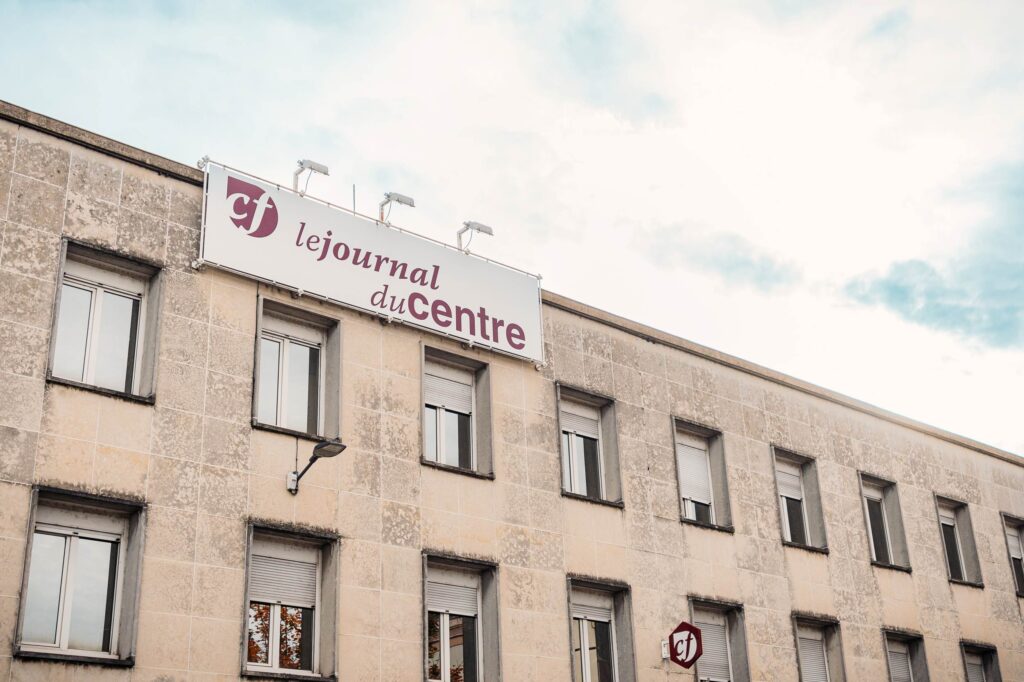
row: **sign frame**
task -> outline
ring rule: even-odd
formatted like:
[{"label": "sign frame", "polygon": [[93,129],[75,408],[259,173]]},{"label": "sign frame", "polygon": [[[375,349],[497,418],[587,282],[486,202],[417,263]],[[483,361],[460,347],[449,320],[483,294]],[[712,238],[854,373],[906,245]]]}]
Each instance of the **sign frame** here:
[{"label": "sign frame", "polygon": [[[400,227],[379,219],[304,193],[229,165],[204,157],[199,168],[204,171],[198,260],[191,265],[195,270],[207,266],[294,293],[299,296],[327,302],[345,309],[373,316],[383,323],[404,325],[420,331],[446,338],[472,349],[480,349],[534,364],[538,368],[546,366],[544,328],[542,276],[489,258],[461,250],[450,244]],[[479,342],[406,319],[401,319],[377,310],[316,292],[309,291],[295,285],[273,279],[269,277],[211,260],[206,258],[207,206],[209,198],[210,165],[218,167],[224,171],[271,186],[275,189],[315,203],[400,234],[506,270],[526,276],[536,281],[537,341],[538,357],[505,349],[497,346]]]}]

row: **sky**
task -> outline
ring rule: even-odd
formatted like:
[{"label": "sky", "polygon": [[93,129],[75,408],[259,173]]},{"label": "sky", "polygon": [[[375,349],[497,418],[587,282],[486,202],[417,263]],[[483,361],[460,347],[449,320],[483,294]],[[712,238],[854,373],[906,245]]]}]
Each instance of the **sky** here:
[{"label": "sky", "polygon": [[1024,2],[773,1],[469,2],[135,3],[0,0],[0,25],[9,27],[0,46],[0,98],[190,165],[203,155],[286,185],[299,157],[328,164],[331,176],[312,178],[308,193],[351,208],[371,214],[385,190],[414,196],[417,208],[395,207],[392,223],[451,244],[465,219],[492,225],[495,237],[477,236],[472,251],[541,275],[550,290],[916,419],[1020,454],[1024,452],[1020,391],[1024,378],[1024,24]]}]

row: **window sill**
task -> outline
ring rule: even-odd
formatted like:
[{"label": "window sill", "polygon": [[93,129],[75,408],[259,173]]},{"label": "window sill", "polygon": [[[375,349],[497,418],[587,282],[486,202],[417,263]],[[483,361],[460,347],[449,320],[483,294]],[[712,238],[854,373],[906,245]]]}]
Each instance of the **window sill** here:
[{"label": "window sill", "polygon": [[422,465],[441,470],[474,478],[486,480],[495,480],[495,473],[484,473],[473,470],[441,463],[426,459],[421,457],[420,462]]},{"label": "window sill", "polygon": [[898,571],[908,573],[912,573],[912,570],[910,566],[905,566],[872,560],[871,565],[875,567]]},{"label": "window sill", "polygon": [[684,524],[730,534],[734,534],[735,530],[733,526],[729,525],[720,525],[712,523],[705,523],[698,520],[690,519],[686,517],[680,517],[680,521]]},{"label": "window sill", "polygon": [[829,551],[828,547],[819,547],[797,543],[791,541],[783,540],[782,542],[783,546],[821,554],[828,555]]},{"label": "window sill", "polygon": [[962,580],[951,578],[949,578],[949,582],[953,584],[980,589],[984,589],[984,582],[975,582],[966,580]]},{"label": "window sill", "polygon": [[83,664],[122,668],[129,668],[135,665],[135,657],[123,658],[107,655],[100,655],[94,656],[79,654],[48,652],[20,648],[14,651],[14,657],[18,659],[61,662]]},{"label": "window sill", "polygon": [[290,436],[306,440],[319,442],[328,439],[324,436],[314,434],[307,432],[292,429],[263,423],[254,419],[250,422],[253,428]]},{"label": "window sill", "polygon": [[561,494],[564,497],[581,501],[620,509],[624,509],[624,502],[620,500],[618,501],[614,501],[591,497],[574,493],[562,489]]},{"label": "window sill", "polygon": [[101,387],[58,377],[52,376],[48,374],[46,378],[46,383],[61,385],[79,389],[129,401],[144,404],[151,405],[155,404],[155,395],[151,394],[147,396],[143,396]]},{"label": "window sill", "polygon": [[240,677],[248,679],[296,680],[319,682],[333,682],[337,680],[337,675],[326,676],[310,673],[296,673],[272,671],[262,671],[245,669],[241,672]]}]

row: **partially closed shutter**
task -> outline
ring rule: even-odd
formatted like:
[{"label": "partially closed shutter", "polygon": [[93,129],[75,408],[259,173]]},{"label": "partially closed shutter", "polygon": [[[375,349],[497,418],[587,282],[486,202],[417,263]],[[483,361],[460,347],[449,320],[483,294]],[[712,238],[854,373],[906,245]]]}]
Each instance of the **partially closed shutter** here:
[{"label": "partially closed shutter", "polygon": [[424,395],[425,403],[452,411],[468,414],[472,414],[473,384],[473,375],[470,371],[451,368],[432,362],[427,364],[424,380]]},{"label": "partially closed shutter", "polygon": [[828,682],[829,679],[823,639],[819,630],[817,633],[803,633],[798,637],[799,647],[801,682]]},{"label": "partially closed shutter", "polygon": [[317,567],[315,563],[254,554],[251,559],[249,593],[250,600],[262,602],[277,603],[299,607],[314,608],[316,600],[316,589]]},{"label": "partially closed shutter", "polygon": [[981,656],[974,654],[966,654],[967,682],[986,682],[983,662]]},{"label": "partially closed shutter", "polygon": [[708,458],[706,450],[682,443],[676,443],[679,466],[680,486],[682,497],[711,505],[712,497],[708,468]]},{"label": "partially closed shutter", "polygon": [[1022,558],[1022,546],[1020,533],[1018,529],[1007,525],[1006,528],[1006,537],[1010,555],[1013,558]]},{"label": "partially closed shutter", "polygon": [[779,492],[781,496],[787,497],[798,500],[802,500],[801,469],[799,465],[785,460],[780,460],[776,459],[776,475]]},{"label": "partially closed shutter", "polygon": [[426,587],[426,607],[428,611],[445,612],[468,616],[476,616],[478,611],[478,593],[475,588],[462,585],[456,585],[433,581],[428,581]]},{"label": "partially closed shutter", "polygon": [[901,642],[888,642],[888,656],[891,682],[913,682],[909,652],[907,645]]},{"label": "partially closed shutter", "polygon": [[[697,664],[699,680],[731,681],[730,670],[727,628],[723,617],[716,614],[710,618],[696,615],[694,619],[697,626],[701,631],[702,637],[703,653]],[[705,622],[714,619],[723,622]]]},{"label": "partially closed shutter", "polygon": [[602,607],[574,603],[572,609],[574,617],[597,621],[610,622],[612,614],[611,609]]},{"label": "partially closed shutter", "polygon": [[560,409],[561,430],[573,432],[579,435],[599,439],[599,423],[600,411],[596,408],[570,401],[564,400]]}]

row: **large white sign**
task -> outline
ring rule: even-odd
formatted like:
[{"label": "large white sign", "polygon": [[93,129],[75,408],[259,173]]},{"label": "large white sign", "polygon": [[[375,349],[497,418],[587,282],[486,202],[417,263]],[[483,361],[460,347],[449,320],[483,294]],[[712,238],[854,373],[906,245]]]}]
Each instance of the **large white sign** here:
[{"label": "large white sign", "polygon": [[539,282],[538,278],[335,207],[211,162],[206,167],[201,258],[207,263],[469,342],[542,362],[543,352]]}]

